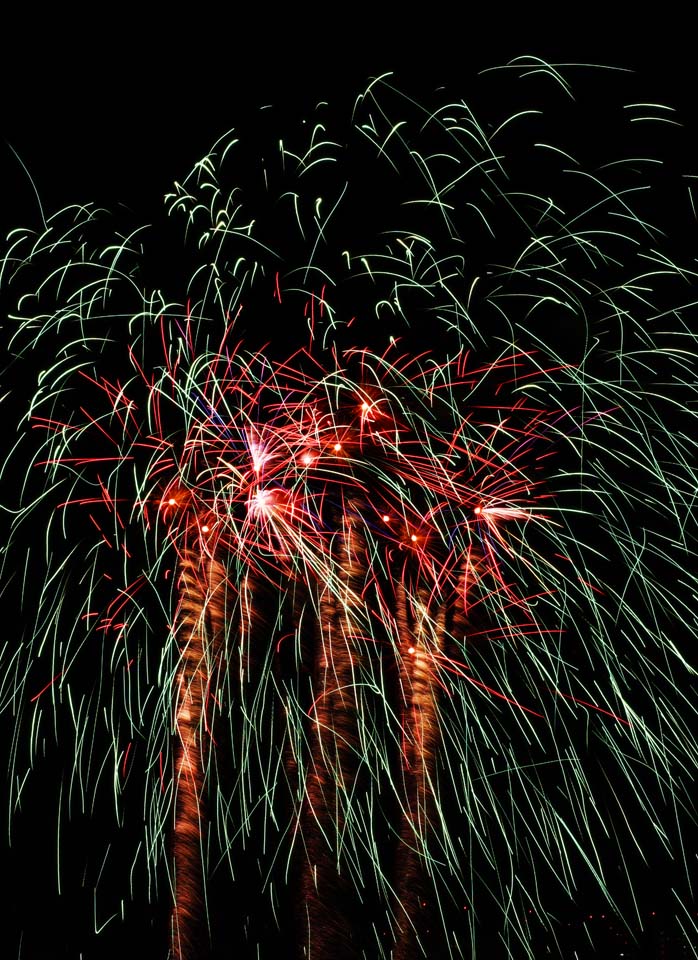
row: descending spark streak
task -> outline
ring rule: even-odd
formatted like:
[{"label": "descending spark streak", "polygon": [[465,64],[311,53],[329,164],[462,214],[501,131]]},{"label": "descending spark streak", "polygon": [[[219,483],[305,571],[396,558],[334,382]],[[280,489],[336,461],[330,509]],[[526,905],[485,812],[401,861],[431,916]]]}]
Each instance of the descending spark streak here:
[{"label": "descending spark streak", "polygon": [[305,862],[302,877],[300,915],[305,921],[300,940],[304,947],[304,955],[319,960],[362,956],[357,941],[355,894],[350,882],[346,850],[351,833],[352,797],[356,790],[359,761],[357,745],[357,686],[361,655],[359,626],[356,610],[364,575],[361,532],[349,502],[333,547],[338,554],[337,585],[321,585],[318,607],[318,652],[315,663],[315,688],[317,697],[312,707],[311,749],[304,832]]},{"label": "descending spark streak", "polygon": [[205,844],[206,805],[204,791],[208,745],[206,741],[205,721],[206,706],[213,673],[212,667],[225,626],[225,571],[220,563],[199,556],[196,549],[183,550],[179,563],[179,601],[175,629],[180,650],[180,665],[176,676],[174,778],[176,793],[173,834],[174,904],[172,920],[172,952],[174,960],[188,960],[197,956],[204,934],[203,908],[204,886],[203,852]]},{"label": "descending spark streak", "polygon": [[396,907],[398,933],[393,954],[394,960],[409,960],[428,949],[430,926],[435,922],[432,916],[434,892],[429,886],[427,874],[433,878],[433,871],[429,864],[430,835],[437,816],[434,760],[439,741],[438,722],[438,685],[434,679],[435,667],[445,636],[445,607],[440,604],[436,618],[432,622],[427,609],[427,598],[408,597],[404,585],[397,586],[396,615],[398,634],[401,642],[400,673],[401,694],[403,699],[404,759],[404,805],[395,872],[398,903]]}]

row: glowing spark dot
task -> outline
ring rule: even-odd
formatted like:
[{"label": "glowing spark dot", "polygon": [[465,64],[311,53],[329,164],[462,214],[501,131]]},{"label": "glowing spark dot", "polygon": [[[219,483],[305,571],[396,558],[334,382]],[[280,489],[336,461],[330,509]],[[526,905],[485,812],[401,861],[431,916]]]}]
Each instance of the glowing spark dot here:
[{"label": "glowing spark dot", "polygon": [[417,537],[415,534],[412,534],[410,538],[412,542],[416,542],[418,538]]},{"label": "glowing spark dot", "polygon": [[272,491],[267,489],[260,489],[252,496],[248,502],[248,506],[251,516],[260,517],[269,514],[274,504],[274,496]]},{"label": "glowing spark dot", "polygon": [[337,442],[336,444],[335,442],[333,449],[337,452],[341,450],[343,448],[342,447],[341,443]]}]

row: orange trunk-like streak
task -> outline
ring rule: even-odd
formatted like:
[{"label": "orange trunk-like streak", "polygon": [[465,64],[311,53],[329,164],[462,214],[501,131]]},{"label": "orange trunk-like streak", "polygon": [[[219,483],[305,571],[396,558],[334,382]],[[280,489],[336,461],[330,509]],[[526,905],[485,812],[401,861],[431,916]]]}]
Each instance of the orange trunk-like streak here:
[{"label": "orange trunk-like streak", "polygon": [[357,942],[356,895],[341,848],[347,809],[357,774],[357,713],[356,674],[361,657],[356,607],[365,579],[365,545],[358,526],[347,509],[342,518],[342,534],[338,541],[338,582],[324,585],[319,602],[318,644],[315,669],[315,699],[310,736],[311,752],[307,782],[303,829],[305,856],[301,877],[301,937],[299,956],[308,960],[349,960],[362,955]]},{"label": "orange trunk-like streak", "polygon": [[445,609],[441,606],[432,621],[425,606],[415,598],[408,600],[404,586],[397,587],[397,620],[401,643],[400,678],[403,701],[403,744],[404,794],[399,843],[396,859],[396,934],[392,960],[409,960],[427,955],[430,935],[433,886],[429,878],[428,840],[435,818],[434,781],[434,759],[439,740],[437,688],[435,664],[442,649],[445,624]]},{"label": "orange trunk-like streak", "polygon": [[225,612],[225,571],[217,561],[186,551],[180,559],[179,600],[176,623],[180,660],[175,683],[175,736],[174,759],[175,809],[173,843],[174,900],[172,915],[172,957],[176,960],[189,960],[200,955],[204,927],[204,881],[202,851],[202,828],[206,820],[206,807],[203,795],[209,736],[205,733],[204,715],[213,662],[216,658],[216,646],[223,631]]}]

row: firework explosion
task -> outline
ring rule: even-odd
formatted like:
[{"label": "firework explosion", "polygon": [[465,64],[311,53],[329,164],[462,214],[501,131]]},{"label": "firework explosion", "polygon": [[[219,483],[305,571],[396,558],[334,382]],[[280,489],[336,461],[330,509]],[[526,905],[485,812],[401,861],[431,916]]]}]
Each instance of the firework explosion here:
[{"label": "firework explosion", "polygon": [[[40,758],[56,741],[63,756],[58,806],[60,882],[73,820],[114,811],[101,856],[86,868],[98,933],[120,922],[139,898],[172,908],[160,947],[177,960],[208,955],[327,957],[472,957],[478,949],[513,958],[566,954],[554,905],[592,889],[632,927],[639,915],[636,866],[674,858],[676,914],[690,925],[691,789],[695,772],[693,669],[683,638],[694,622],[695,362],[690,280],[646,210],[655,161],[603,156],[604,167],[545,137],[576,122],[566,75],[547,65],[521,61],[477,81],[496,84],[502,112],[485,123],[464,100],[418,106],[383,77],[346,109],[321,103],[308,121],[279,123],[267,108],[249,140],[235,129],[166,198],[167,220],[158,228],[126,228],[92,206],[63,209],[37,230],[11,233],[3,267],[15,370],[42,370],[15,389],[22,429],[4,469],[19,480],[5,573],[24,595],[26,633],[3,650],[2,701],[14,713],[10,808],[20,809]],[[629,118],[653,124],[662,111],[644,106]]]}]

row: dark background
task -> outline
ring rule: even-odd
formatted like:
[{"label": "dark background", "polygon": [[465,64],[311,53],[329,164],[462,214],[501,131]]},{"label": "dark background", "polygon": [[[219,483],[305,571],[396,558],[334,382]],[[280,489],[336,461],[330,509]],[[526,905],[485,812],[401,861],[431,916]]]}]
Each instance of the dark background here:
[{"label": "dark background", "polygon": [[[92,201],[110,208],[123,204],[146,223],[174,179],[181,179],[218,136],[267,102],[293,113],[322,99],[347,98],[361,90],[369,77],[392,69],[398,84],[415,94],[445,84],[466,99],[477,90],[477,71],[527,53],[555,62],[603,63],[633,70],[633,98],[673,105],[687,132],[676,149],[687,150],[685,168],[694,166],[690,151],[698,142],[698,74],[688,25],[664,7],[653,11],[654,22],[644,23],[636,10],[610,24],[603,9],[558,7],[554,15],[496,12],[484,21],[472,21],[467,10],[455,21],[450,12],[431,5],[416,16],[405,7],[387,13],[391,24],[378,25],[375,10],[340,6],[310,21],[268,10],[254,22],[237,16],[225,17],[198,6],[147,27],[140,17],[106,13],[68,22],[65,15],[27,15],[24,25],[4,30],[0,63],[0,133],[1,233],[36,219],[39,202],[47,214],[68,203]],[[0,844],[3,875],[14,890],[3,908],[8,934],[1,955],[20,960],[78,959],[79,929],[92,927],[90,894],[55,894],[54,862],[56,789],[47,770],[45,798],[25,813],[12,851]],[[139,943],[132,940],[151,928],[145,904],[141,926],[131,910],[132,926],[84,955],[92,958],[153,950],[163,931],[162,925]],[[569,915],[569,924],[600,923],[596,901],[591,900]],[[13,597],[3,599],[9,636],[13,629]],[[593,135],[613,141],[618,133],[599,124]],[[654,957],[651,932],[639,956]],[[4,741],[11,750],[11,725],[3,718]],[[605,95],[602,76],[595,92],[601,102]],[[658,914],[670,908],[658,893]],[[683,166],[684,156],[676,153],[676,167]]]},{"label": "dark background", "polygon": [[[29,171],[46,210],[67,202],[122,203],[140,208],[155,202],[218,137],[252,109],[266,103],[297,109],[298,103],[311,107],[320,99],[359,92],[367,78],[393,70],[397,84],[418,93],[445,84],[461,97],[476,89],[478,70],[527,54],[555,63],[598,63],[627,68],[636,73],[631,89],[636,96],[677,107],[681,121],[690,125],[695,119],[696,67],[689,24],[666,7],[649,22],[636,14],[612,20],[590,5],[547,14],[539,10],[493,13],[471,22],[467,15],[456,21],[436,4],[417,19],[402,9],[386,13],[387,22],[378,21],[368,9],[348,8],[314,19],[285,10],[248,21],[208,16],[205,5],[181,22],[172,19],[151,24],[123,15],[79,19],[55,14],[4,32],[0,65],[2,80],[2,226],[11,225],[37,202],[34,191],[7,145],[17,152]],[[600,128],[596,135],[613,138],[613,131]],[[604,99],[604,79],[600,75],[598,97]]]}]

